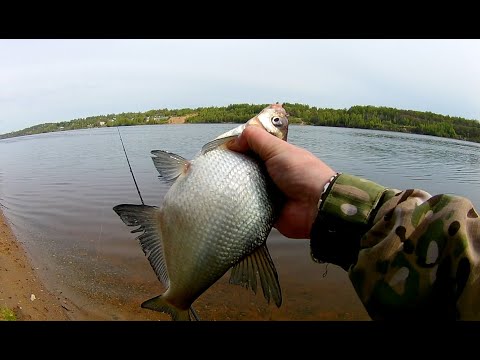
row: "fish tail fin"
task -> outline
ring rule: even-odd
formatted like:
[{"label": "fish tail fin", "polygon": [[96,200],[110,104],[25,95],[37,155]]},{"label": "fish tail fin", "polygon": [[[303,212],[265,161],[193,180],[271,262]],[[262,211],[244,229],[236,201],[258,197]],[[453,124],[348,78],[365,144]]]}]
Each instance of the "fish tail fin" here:
[{"label": "fish tail fin", "polygon": [[172,318],[172,320],[177,321],[191,321],[189,311],[190,309],[183,310],[177,308],[170,304],[160,295],[146,301],[141,304],[141,307],[152,310],[169,314]]},{"label": "fish tail fin", "polygon": [[126,204],[121,204],[112,208],[119,216],[124,223],[129,226],[139,226],[138,228],[131,231],[132,233],[141,232],[143,233],[136,238],[140,243],[142,249],[159,280],[168,288],[170,283],[167,271],[167,268],[163,252],[163,244],[159,224],[159,219],[161,215],[160,209],[154,206]]}]

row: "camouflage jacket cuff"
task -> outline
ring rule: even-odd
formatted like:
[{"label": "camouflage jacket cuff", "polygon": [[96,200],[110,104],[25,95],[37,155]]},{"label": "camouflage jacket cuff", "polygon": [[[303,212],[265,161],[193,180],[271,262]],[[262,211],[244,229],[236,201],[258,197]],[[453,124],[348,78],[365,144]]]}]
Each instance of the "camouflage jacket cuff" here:
[{"label": "camouflage jacket cuff", "polygon": [[319,211],[312,228],[310,239],[310,247],[312,259],[319,263],[327,262],[336,264],[347,270],[356,260],[360,246],[360,239],[370,228],[381,199],[387,188],[368,180],[348,174],[339,174],[322,195]]}]

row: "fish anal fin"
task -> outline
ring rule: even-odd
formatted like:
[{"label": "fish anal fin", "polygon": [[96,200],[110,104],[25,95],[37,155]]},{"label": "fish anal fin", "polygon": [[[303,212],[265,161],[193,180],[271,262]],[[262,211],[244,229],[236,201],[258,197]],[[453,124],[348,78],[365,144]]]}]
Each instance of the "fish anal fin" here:
[{"label": "fish anal fin", "polygon": [[264,296],[268,303],[270,303],[270,299],[273,299],[277,307],[280,307],[282,302],[281,288],[279,282],[275,266],[265,244],[256,250],[251,254],[238,263],[232,268],[229,282],[232,284],[240,285],[246,288],[251,288],[255,294],[256,293],[257,285],[257,273],[260,280]]},{"label": "fish anal fin", "polygon": [[154,163],[155,167],[159,173],[161,178],[167,181],[171,181],[172,182],[178,178],[181,174],[187,172],[191,162],[181,156],[176,154],[161,150],[152,150],[151,153],[153,155],[152,159]]}]

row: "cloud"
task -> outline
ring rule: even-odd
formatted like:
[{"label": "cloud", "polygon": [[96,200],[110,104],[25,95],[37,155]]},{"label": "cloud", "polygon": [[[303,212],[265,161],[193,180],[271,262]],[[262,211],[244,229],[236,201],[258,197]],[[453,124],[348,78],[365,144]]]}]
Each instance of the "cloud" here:
[{"label": "cloud", "polygon": [[75,118],[102,114],[165,108],[216,106],[238,103],[298,102],[320,107],[345,108],[355,105],[376,105],[435,112],[448,115],[480,119],[479,86],[480,40],[448,40],[286,39],[230,39],[117,40],[46,39],[42,40],[0,40],[0,91],[0,133],[17,130],[40,123],[70,120]]}]

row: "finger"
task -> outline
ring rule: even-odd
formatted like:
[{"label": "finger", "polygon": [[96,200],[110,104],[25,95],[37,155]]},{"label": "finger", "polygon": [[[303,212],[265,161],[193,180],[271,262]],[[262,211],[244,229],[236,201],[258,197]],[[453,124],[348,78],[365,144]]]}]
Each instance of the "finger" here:
[{"label": "finger", "polygon": [[229,149],[234,151],[241,152],[243,153],[248,151],[250,148],[246,138],[243,135],[244,131],[235,139],[230,141],[226,144]]},{"label": "finger", "polygon": [[288,143],[272,135],[263,129],[256,126],[247,126],[239,137],[235,141],[228,145],[231,150],[244,152],[251,149],[260,156],[261,159],[265,161],[282,152],[284,152],[289,145]]},{"label": "finger", "polygon": [[289,144],[283,140],[282,140],[262,129],[254,126],[248,126],[244,131],[242,135],[246,138],[249,146],[253,151],[259,155],[261,159],[265,161],[285,151]]}]

